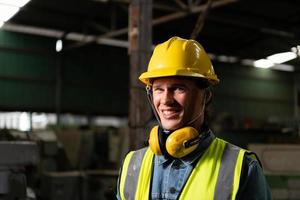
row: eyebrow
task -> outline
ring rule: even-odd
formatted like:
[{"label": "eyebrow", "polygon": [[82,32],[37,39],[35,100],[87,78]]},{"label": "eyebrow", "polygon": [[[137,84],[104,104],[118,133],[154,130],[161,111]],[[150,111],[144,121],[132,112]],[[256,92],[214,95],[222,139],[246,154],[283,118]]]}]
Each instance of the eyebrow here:
[{"label": "eyebrow", "polygon": [[[187,87],[187,84],[185,83],[173,83],[167,86],[168,88],[177,87]],[[160,87],[163,85],[161,84],[153,84],[153,88],[156,87]]]}]

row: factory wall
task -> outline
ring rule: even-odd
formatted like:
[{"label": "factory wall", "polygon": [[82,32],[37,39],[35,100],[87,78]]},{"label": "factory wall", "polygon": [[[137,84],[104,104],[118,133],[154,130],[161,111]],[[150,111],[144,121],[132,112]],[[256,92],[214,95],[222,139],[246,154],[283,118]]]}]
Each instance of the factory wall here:
[{"label": "factory wall", "polygon": [[[55,53],[55,39],[0,31],[0,88],[2,92],[0,100],[0,110],[9,110],[36,111],[41,112],[56,112],[56,105],[60,105],[61,112],[69,112],[85,114],[112,115],[123,116],[127,114],[128,96],[128,58],[126,49],[117,48],[117,50],[112,47],[96,45],[93,49],[90,45],[87,51],[84,47],[72,49],[64,52]],[[101,57],[111,57],[111,62],[107,63],[102,61]],[[118,58],[116,60],[116,53],[112,54],[112,50],[117,53]]]},{"label": "factory wall", "polygon": [[52,98],[55,94],[55,71],[53,66],[55,65],[55,55],[49,51],[52,41],[46,38],[36,37],[25,35],[0,31],[0,87],[1,91],[0,108],[4,110],[8,110],[12,109],[18,110],[42,109],[49,110],[54,107],[55,103],[54,99]]},{"label": "factory wall", "polygon": [[282,72],[268,69],[264,69],[251,67],[247,67],[239,65],[231,65],[221,63],[216,68],[218,74],[221,80],[219,85],[215,87],[216,100],[215,105],[217,112],[228,112],[232,114],[234,118],[244,119],[245,118],[252,118],[258,120],[265,120],[271,117],[278,117],[285,118],[293,116],[294,102],[294,83],[293,74],[288,72]]}]

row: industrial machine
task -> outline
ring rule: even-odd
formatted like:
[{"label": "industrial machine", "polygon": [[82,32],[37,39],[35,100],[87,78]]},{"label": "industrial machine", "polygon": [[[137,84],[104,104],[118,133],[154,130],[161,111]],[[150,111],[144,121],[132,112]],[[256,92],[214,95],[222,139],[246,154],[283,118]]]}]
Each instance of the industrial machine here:
[{"label": "industrial machine", "polygon": [[39,159],[37,146],[34,142],[22,141],[0,141],[0,200],[4,200],[27,199],[27,189],[26,166],[32,166],[37,164]]}]

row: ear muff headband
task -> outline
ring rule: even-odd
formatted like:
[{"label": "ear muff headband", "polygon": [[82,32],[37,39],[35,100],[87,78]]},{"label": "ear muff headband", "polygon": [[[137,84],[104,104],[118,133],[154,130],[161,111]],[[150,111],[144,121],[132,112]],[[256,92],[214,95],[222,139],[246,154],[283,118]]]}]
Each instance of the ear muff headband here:
[{"label": "ear muff headband", "polygon": [[[198,137],[199,139],[199,134],[197,130],[195,128],[191,127],[184,127],[173,132],[169,135],[166,141],[165,146],[167,153],[173,157],[177,158],[181,158],[189,154],[195,150],[198,146],[199,144]],[[162,149],[160,144],[159,137],[159,128],[160,127],[157,126],[153,127],[150,133],[149,142],[150,147],[154,154],[158,155],[162,155]]]}]

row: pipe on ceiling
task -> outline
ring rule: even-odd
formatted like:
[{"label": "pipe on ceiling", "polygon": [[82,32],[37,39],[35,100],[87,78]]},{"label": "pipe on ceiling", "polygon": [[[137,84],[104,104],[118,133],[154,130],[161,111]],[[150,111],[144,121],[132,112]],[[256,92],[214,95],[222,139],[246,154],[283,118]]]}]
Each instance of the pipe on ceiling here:
[{"label": "pipe on ceiling", "polygon": [[119,47],[124,48],[128,48],[128,41],[121,40],[108,38],[100,37],[93,35],[87,35],[73,32],[65,34],[65,32],[60,30],[49,29],[38,27],[22,25],[10,23],[5,23],[3,27],[1,29],[12,32],[24,33],[27,34],[36,35],[53,38],[59,39],[63,37],[64,37],[64,39],[85,43],[90,42],[95,42],[100,45],[105,45]]}]

